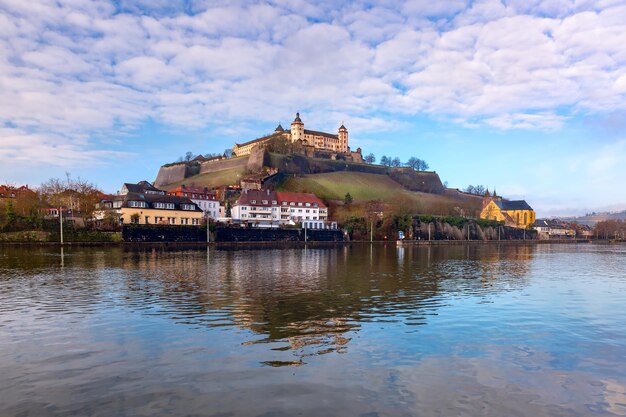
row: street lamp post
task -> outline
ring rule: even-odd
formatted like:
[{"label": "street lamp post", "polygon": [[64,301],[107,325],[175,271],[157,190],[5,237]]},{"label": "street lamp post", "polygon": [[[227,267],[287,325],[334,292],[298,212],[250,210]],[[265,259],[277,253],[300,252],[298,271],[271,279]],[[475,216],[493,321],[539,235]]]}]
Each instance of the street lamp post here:
[{"label": "street lamp post", "polygon": [[60,206],[59,209],[60,228],[60,244],[62,245],[64,244],[63,233],[63,223],[62,210],[62,206]]}]

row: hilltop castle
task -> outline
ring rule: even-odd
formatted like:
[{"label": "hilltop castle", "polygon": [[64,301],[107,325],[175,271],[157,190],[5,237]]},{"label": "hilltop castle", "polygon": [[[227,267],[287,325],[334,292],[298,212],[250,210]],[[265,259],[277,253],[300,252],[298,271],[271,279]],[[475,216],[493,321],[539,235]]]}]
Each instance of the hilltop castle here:
[{"label": "hilltop castle", "polygon": [[304,129],[304,125],[298,112],[296,116],[290,127],[290,130],[285,130],[279,123],[273,134],[240,144],[236,143],[233,147],[233,153],[237,156],[242,156],[250,154],[253,148],[260,146],[273,139],[279,138],[283,138],[292,143],[299,143],[305,146],[310,146],[316,149],[345,154],[351,153],[348,144],[348,129],[342,124],[339,128],[337,134],[323,132]]}]

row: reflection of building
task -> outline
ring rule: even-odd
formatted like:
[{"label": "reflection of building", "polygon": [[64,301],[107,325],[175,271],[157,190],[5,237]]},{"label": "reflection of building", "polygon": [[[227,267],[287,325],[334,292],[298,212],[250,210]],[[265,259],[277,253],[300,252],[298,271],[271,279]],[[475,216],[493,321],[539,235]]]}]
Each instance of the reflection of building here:
[{"label": "reflection of building", "polygon": [[203,212],[190,198],[166,195],[165,192],[156,188],[146,181],[135,184],[124,184],[120,194],[103,198],[98,206],[97,220],[103,220],[107,212],[116,215],[120,223],[149,224],[194,225],[199,225],[203,217]]},{"label": "reflection of building", "polygon": [[512,201],[503,199],[501,196],[497,196],[495,190],[491,196],[487,190],[483,199],[482,210],[479,218],[491,220],[502,221],[508,226],[519,228],[527,228],[535,222],[535,213],[525,200]]},{"label": "reflection of building", "polygon": [[326,223],[328,216],[328,209],[321,200],[311,193],[277,192],[266,190],[244,190],[231,211],[233,221],[238,222],[252,223],[260,227],[275,226],[282,224],[292,224],[311,221],[311,228],[326,228]]},{"label": "reflection of building", "polygon": [[290,130],[285,130],[279,123],[273,134],[240,144],[235,144],[232,152],[238,156],[248,155],[255,147],[260,146],[273,139],[283,138],[292,143],[300,143],[306,146],[311,146],[317,149],[341,153],[346,153],[350,152],[348,144],[348,131],[343,124],[339,127],[337,134],[333,134],[324,132],[304,129],[304,124],[300,118],[299,113],[296,113],[296,117],[291,124]]}]

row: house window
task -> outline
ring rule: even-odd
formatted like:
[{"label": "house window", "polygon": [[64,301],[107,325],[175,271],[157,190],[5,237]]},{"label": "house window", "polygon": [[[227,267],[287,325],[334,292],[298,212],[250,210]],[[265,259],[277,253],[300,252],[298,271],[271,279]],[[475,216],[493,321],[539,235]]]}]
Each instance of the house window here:
[{"label": "house window", "polygon": [[195,209],[195,206],[192,204],[181,204],[181,208],[182,210],[186,210],[191,211]]},{"label": "house window", "polygon": [[251,204],[256,204],[256,200],[251,200]]},{"label": "house window", "polygon": [[193,219],[192,220],[192,224],[195,225],[199,225],[199,219],[195,218]]},{"label": "house window", "polygon": [[145,216],[145,224],[149,224],[149,216]]},{"label": "house window", "polygon": [[155,202],[154,205],[155,208],[160,209],[174,209],[174,203],[167,203],[159,202]]},{"label": "house window", "polygon": [[128,204],[129,207],[137,208],[141,208],[145,207],[145,202],[141,201],[129,201]]},{"label": "house window", "polygon": [[268,200],[262,200],[262,202],[265,206],[266,205],[268,204]]}]

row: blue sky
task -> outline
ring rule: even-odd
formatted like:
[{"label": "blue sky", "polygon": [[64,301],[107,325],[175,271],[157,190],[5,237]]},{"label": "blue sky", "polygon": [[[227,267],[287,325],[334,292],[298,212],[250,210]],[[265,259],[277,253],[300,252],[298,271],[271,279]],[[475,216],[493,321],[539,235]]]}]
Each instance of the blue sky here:
[{"label": "blue sky", "polygon": [[0,182],[35,185],[68,172],[90,180],[109,192],[117,190],[123,181],[154,180],[159,166],[186,153],[215,153],[273,130],[279,121],[287,128],[298,110],[307,128],[334,132],[343,121],[350,131],[350,146],[378,156],[421,157],[453,188],[482,183],[509,198],[525,198],[541,216],[579,214],[593,210],[626,210],[626,4],[622,1],[549,0],[473,1],[331,1],[277,0],[265,2],[235,1],[117,0],[0,0]]}]

